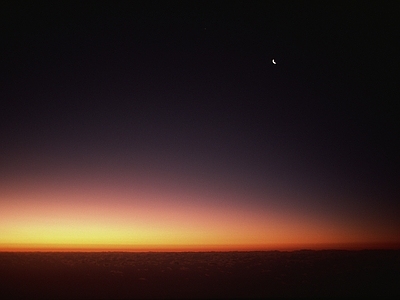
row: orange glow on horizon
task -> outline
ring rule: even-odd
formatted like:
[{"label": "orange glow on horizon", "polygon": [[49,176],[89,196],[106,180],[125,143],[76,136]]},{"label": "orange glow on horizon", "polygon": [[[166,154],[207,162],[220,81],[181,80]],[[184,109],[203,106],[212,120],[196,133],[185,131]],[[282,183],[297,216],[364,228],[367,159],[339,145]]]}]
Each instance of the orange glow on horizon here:
[{"label": "orange glow on horizon", "polygon": [[81,245],[56,245],[28,244],[0,245],[0,252],[190,252],[237,251],[292,251],[305,249],[316,250],[353,250],[376,249],[400,249],[400,244],[390,243],[345,243],[343,244],[292,244],[248,245],[143,245],[134,247],[130,245],[89,245],[85,244]]},{"label": "orange glow on horizon", "polygon": [[125,188],[110,186],[78,187],[39,185],[31,186],[25,185],[24,188],[2,188],[3,194],[0,204],[0,251],[171,251],[229,251],[314,249],[339,248],[373,248],[377,245],[385,245],[390,248],[391,243],[398,244],[397,231],[378,226],[366,228],[365,222],[345,220],[309,213],[300,208],[281,205],[271,196],[270,205],[259,205],[255,196],[244,202],[247,195],[233,192],[215,192],[205,195],[193,190],[164,190]]}]

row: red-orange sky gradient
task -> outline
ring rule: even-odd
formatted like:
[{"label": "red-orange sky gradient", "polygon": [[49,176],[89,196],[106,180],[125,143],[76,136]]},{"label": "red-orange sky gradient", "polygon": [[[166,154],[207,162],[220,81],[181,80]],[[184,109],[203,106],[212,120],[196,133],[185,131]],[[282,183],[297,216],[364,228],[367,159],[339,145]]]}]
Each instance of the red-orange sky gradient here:
[{"label": "red-orange sky gradient", "polygon": [[342,8],[332,4],[308,9],[301,2],[237,1],[174,2],[130,1],[118,4],[63,1],[58,5],[48,7],[11,5],[1,8],[0,97],[0,251],[70,250],[179,251],[356,248],[394,248],[400,246],[400,179],[399,140],[398,83],[392,75],[397,73],[398,50],[390,46],[398,35],[390,36],[398,26],[390,25],[390,18],[381,24],[370,6]]},{"label": "red-orange sky gradient", "polygon": [[0,251],[68,250],[81,251],[177,251],[302,249],[306,248],[319,249],[323,248],[392,247],[391,243],[399,242],[398,228],[380,218],[378,213],[344,211],[339,208],[324,208],[306,198],[314,195],[283,195],[253,190],[245,191],[232,187],[219,188],[211,183],[205,183],[200,187],[186,180],[186,186],[170,176],[164,179],[154,174],[144,179],[135,174],[121,176],[80,172],[71,176],[26,176],[3,181],[1,186],[0,217]]}]

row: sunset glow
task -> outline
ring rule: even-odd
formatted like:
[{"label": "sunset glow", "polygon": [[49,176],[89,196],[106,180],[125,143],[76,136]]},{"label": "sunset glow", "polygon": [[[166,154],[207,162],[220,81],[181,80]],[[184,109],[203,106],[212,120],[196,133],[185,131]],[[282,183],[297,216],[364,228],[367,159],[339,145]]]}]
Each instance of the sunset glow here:
[{"label": "sunset glow", "polygon": [[160,183],[160,179],[154,179],[155,185],[151,187],[151,182],[140,180],[131,180],[130,184],[121,184],[122,179],[94,182],[84,177],[74,182],[65,178],[61,181],[59,176],[52,180],[22,180],[21,183],[9,181],[1,187],[2,197],[0,204],[0,250],[78,250],[160,251],[252,250],[339,247],[352,247],[359,245],[366,245],[370,247],[389,240],[396,241],[395,231],[391,232],[384,228],[367,228],[366,220],[358,219],[341,219],[336,211],[323,218],[298,206],[286,207],[282,203],[289,201],[294,204],[295,199],[280,199],[273,195],[241,192],[234,189],[230,191],[214,188],[202,191],[191,186],[173,189]]},{"label": "sunset glow", "polygon": [[66,1],[62,6],[37,4],[0,8],[3,15],[0,79],[0,251],[72,250],[77,251],[166,251],[251,250],[400,248],[399,131],[397,82],[394,77],[398,49],[380,45],[396,41],[395,25],[385,20],[384,31],[363,9],[374,11],[373,6],[351,6],[358,18],[336,4],[309,9],[297,1],[282,5],[266,1],[202,1],[193,5],[191,1],[129,1],[123,5]]}]

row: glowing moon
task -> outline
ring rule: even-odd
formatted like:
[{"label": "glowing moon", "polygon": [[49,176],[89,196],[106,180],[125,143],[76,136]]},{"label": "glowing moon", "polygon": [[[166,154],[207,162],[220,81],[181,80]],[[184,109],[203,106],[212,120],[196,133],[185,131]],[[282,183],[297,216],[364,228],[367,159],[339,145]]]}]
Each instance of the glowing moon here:
[{"label": "glowing moon", "polygon": [[272,63],[275,64],[276,64],[275,59],[272,59]]}]

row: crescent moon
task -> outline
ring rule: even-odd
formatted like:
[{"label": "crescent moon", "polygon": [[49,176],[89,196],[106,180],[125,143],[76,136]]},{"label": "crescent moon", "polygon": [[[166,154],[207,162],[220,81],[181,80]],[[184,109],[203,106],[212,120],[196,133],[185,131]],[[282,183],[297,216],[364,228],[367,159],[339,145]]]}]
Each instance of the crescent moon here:
[{"label": "crescent moon", "polygon": [[276,64],[275,60],[273,59],[272,58],[272,63],[275,64]]}]

